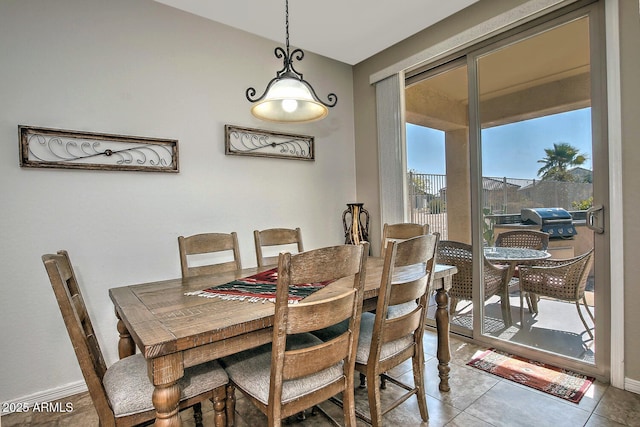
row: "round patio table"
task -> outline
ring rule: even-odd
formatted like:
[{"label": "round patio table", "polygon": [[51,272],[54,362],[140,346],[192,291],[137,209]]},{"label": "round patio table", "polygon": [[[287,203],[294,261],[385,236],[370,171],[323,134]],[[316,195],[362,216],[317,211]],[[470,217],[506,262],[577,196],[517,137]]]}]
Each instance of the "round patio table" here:
[{"label": "round patio table", "polygon": [[[505,278],[503,298],[509,298],[509,286],[518,265],[535,265],[536,261],[542,260],[551,257],[551,254],[546,251],[525,248],[505,247],[492,247],[484,247],[484,255],[489,261],[502,264],[508,264],[508,271]],[[530,310],[537,312],[537,297],[534,295],[529,295],[527,301]]]},{"label": "round patio table", "polygon": [[486,258],[491,261],[502,262],[507,262],[514,265],[521,264],[529,264],[538,260],[549,258],[551,254],[545,251],[525,248],[505,247],[484,247],[484,253]]}]

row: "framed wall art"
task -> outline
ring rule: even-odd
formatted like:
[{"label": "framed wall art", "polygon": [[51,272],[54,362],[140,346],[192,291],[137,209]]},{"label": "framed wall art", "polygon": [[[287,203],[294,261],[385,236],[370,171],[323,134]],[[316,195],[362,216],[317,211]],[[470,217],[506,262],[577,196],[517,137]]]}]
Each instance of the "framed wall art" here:
[{"label": "framed wall art", "polygon": [[171,139],[162,139],[54,129],[19,125],[19,144],[20,166],[30,168],[55,168],[133,171],[169,172],[178,172],[178,141]]},{"label": "framed wall art", "polygon": [[264,130],[246,128],[229,125],[225,125],[225,154],[232,155],[281,158],[285,159],[308,160],[312,161],[315,159],[314,146],[314,137],[309,136],[281,133]]}]

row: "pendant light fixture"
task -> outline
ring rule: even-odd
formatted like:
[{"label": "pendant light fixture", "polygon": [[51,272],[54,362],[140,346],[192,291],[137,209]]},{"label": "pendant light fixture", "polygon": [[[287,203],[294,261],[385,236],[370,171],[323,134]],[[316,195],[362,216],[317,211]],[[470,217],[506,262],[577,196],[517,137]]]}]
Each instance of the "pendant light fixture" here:
[{"label": "pendant light fixture", "polygon": [[321,101],[313,88],[293,66],[293,60],[301,61],[305,53],[300,49],[296,49],[290,52],[289,41],[289,15],[288,0],[286,0],[285,10],[286,26],[286,50],[276,46],[274,54],[277,58],[283,58],[283,67],[268,84],[264,92],[260,97],[256,97],[256,91],[252,86],[246,90],[246,98],[254,104],[251,109],[252,114],[259,119],[275,122],[310,122],[322,119],[328,115],[328,108],[334,107],[337,102],[337,97],[333,92],[327,96],[328,102]]}]

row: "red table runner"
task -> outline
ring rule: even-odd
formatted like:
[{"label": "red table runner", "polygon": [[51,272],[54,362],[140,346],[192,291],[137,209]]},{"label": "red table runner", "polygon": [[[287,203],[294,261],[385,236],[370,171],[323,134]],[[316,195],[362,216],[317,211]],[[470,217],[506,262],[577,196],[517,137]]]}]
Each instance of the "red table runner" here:
[{"label": "red table runner", "polygon": [[[188,292],[184,295],[192,295],[211,298],[220,298],[230,300],[239,300],[251,302],[264,302],[268,301],[275,302],[277,281],[278,276],[277,267],[260,273],[199,291]],[[289,303],[296,303],[332,282],[330,281],[318,283],[300,284],[290,286],[289,291]]]}]

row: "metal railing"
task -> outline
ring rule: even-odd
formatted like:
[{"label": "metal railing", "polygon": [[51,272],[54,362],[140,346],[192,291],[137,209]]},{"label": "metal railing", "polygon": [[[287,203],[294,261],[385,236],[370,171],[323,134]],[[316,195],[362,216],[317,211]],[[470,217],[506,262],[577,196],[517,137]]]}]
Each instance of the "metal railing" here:
[{"label": "metal railing", "polygon": [[[592,184],[588,182],[568,182],[500,177],[483,177],[482,194],[483,212],[490,215],[497,214],[515,214],[519,215],[522,208],[535,207],[559,207],[568,210],[574,210],[585,203],[592,195]],[[408,186],[409,190],[407,206],[411,222],[423,224],[429,223],[431,231],[438,231],[443,239],[447,239],[447,175],[408,172]]]}]

